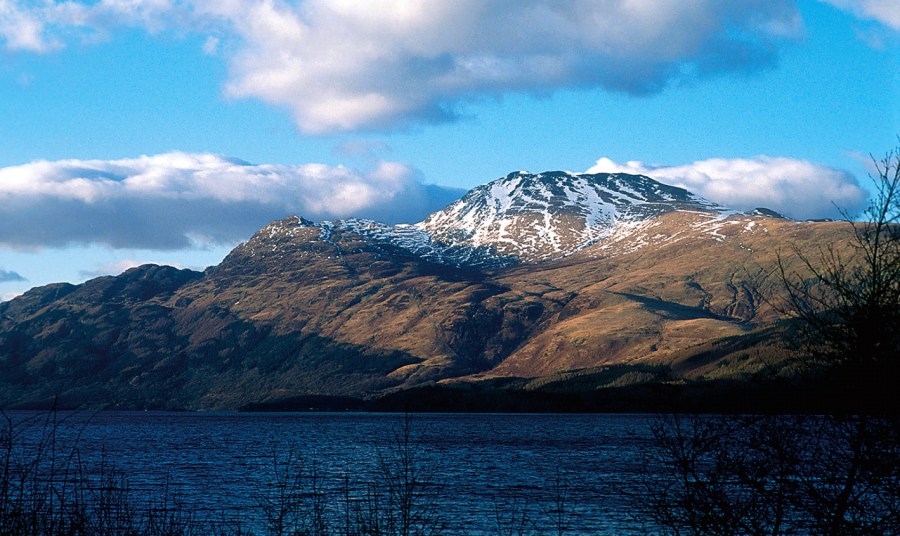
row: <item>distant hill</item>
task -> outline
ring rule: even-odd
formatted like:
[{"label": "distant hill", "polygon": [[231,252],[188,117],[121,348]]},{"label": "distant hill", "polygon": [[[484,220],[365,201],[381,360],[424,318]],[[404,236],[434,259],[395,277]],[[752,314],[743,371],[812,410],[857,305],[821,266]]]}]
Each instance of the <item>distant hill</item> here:
[{"label": "distant hill", "polygon": [[64,406],[201,409],[228,408],[313,397],[397,398],[435,386],[489,386],[526,392],[581,392],[653,384],[676,385],[705,379],[735,381],[791,374],[778,334],[784,330],[779,312],[760,298],[760,275],[773,268],[777,253],[842,242],[848,229],[839,222],[795,222],[763,209],[743,214],[638,174],[515,173],[479,187],[419,224],[392,226],[362,219],[314,223],[298,216],[272,222],[204,273],[150,265],[75,285],[59,284],[36,288],[0,306],[0,407],[38,406],[56,398]]}]

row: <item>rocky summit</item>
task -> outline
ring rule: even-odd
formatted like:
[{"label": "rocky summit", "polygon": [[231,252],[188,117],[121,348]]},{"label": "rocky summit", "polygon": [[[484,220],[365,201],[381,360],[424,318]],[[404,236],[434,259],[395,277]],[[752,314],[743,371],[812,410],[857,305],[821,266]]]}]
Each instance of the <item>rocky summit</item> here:
[{"label": "rocky summit", "polygon": [[843,243],[847,230],[840,222],[795,222],[763,209],[744,214],[712,203],[686,191],[634,174],[514,173],[481,186],[419,224],[394,226],[358,219],[316,223],[295,215],[269,224],[204,273],[150,265],[76,285],[60,284],[36,288],[0,306],[0,407],[31,407],[54,402],[66,406],[200,409],[253,407],[317,395],[379,399],[438,387],[510,389],[520,392],[594,392],[598,389],[725,379],[739,381],[787,370],[776,295],[768,294],[769,276],[780,252]]}]

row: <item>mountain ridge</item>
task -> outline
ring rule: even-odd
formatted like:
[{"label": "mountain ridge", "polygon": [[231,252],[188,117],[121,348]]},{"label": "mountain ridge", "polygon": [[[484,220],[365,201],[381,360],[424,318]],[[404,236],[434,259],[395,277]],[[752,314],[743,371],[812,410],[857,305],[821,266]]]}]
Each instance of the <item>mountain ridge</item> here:
[{"label": "mountain ridge", "polygon": [[[310,395],[374,397],[429,385],[507,381],[535,387],[610,377],[596,372],[608,366],[633,367],[634,373],[616,382],[639,382],[658,366],[674,372],[659,376],[678,382],[707,378],[744,378],[758,373],[784,353],[773,338],[759,335],[778,326],[778,312],[759,298],[754,266],[771,266],[779,247],[837,243],[845,233],[839,223],[794,222],[765,212],[738,213],[646,177],[617,174],[582,176],[557,171],[534,175],[516,172],[475,190],[434,217],[414,225],[389,226],[362,219],[315,223],[296,215],[272,222],[203,273],[148,266],[81,284],[41,287],[0,306],[0,364],[11,373],[0,381],[0,408],[63,396],[72,405],[109,405],[123,407],[231,408]],[[503,249],[504,240],[527,233],[533,240],[520,250]],[[510,194],[491,206],[488,190]],[[538,238],[548,238],[542,251],[533,247]],[[574,231],[552,237],[548,229]],[[535,218],[550,225],[532,227]]]}]

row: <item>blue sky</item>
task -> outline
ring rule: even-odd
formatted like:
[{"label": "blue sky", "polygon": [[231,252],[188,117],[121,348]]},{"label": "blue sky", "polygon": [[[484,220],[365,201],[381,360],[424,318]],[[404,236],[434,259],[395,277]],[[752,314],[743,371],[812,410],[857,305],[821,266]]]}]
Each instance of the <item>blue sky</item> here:
[{"label": "blue sky", "polygon": [[737,208],[765,205],[797,218],[835,216],[834,203],[855,212],[864,206],[869,154],[881,155],[898,144],[900,121],[900,0],[774,0],[737,2],[473,0],[418,2],[114,0],[74,2],[0,0],[0,300],[52,281],[77,282],[148,261],[200,268],[217,263],[235,244],[272,219],[296,213],[315,220],[355,216],[414,222],[469,188],[516,170],[627,171],[644,173]]}]

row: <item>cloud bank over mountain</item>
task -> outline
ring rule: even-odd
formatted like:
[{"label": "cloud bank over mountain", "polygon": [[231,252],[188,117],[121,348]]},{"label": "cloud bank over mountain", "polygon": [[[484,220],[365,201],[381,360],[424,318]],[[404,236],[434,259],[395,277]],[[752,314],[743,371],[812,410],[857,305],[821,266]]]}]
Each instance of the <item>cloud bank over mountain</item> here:
[{"label": "cloud bank over mountain", "polygon": [[402,164],[380,161],[369,171],[318,164],[295,165],[257,165],[213,154],[171,153],[112,161],[86,160],[42,161],[0,169],[0,247],[19,249],[64,246],[74,244],[101,244],[116,248],[177,249],[214,244],[227,244],[243,240],[268,222],[294,213],[316,220],[351,216],[376,218],[389,222],[415,222],[460,196],[462,191],[423,184],[412,169]]},{"label": "cloud bank over mountain", "polygon": [[[168,250],[232,244],[245,239],[270,221],[295,213],[316,220],[362,217],[390,223],[417,222],[461,196],[462,190],[424,184],[413,169],[397,162],[375,161],[367,172],[341,166],[253,164],[215,154],[175,152],[129,159],[41,161],[0,169],[0,247],[23,250],[83,244],[98,244],[116,248],[138,248]],[[751,159],[712,159],[681,166],[655,166],[633,161],[621,164],[602,157],[588,172],[621,172],[646,175],[683,188],[724,205],[746,210],[763,206],[797,219],[840,217],[838,206],[852,213],[862,208],[866,194],[851,174],[802,160],[761,156]],[[2,275],[8,282],[16,273],[3,271]]]},{"label": "cloud bank over mountain", "polygon": [[619,163],[601,157],[588,173],[613,173],[617,172],[646,175],[668,184],[681,187],[712,201],[731,207],[746,210],[762,207],[769,208],[794,219],[842,218],[841,209],[854,216],[865,206],[866,194],[854,176],[844,171],[802,160],[782,157],[759,156],[754,158],[715,158],[678,166],[652,165],[637,161]]}]

